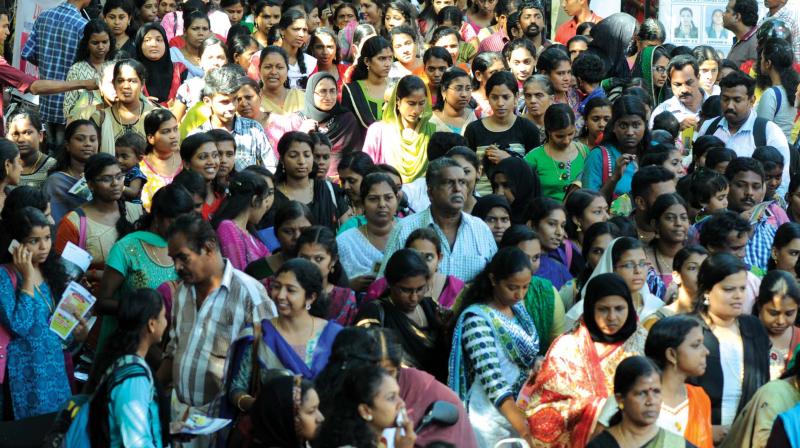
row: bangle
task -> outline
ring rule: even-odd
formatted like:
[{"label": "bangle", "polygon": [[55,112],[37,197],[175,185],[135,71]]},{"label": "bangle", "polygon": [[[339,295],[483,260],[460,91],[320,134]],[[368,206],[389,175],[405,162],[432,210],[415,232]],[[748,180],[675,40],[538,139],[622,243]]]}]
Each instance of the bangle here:
[{"label": "bangle", "polygon": [[243,399],[250,396],[247,394],[244,394],[240,395],[236,402],[236,406],[240,411],[245,412],[246,412],[246,410],[242,408],[241,403],[242,399]]}]

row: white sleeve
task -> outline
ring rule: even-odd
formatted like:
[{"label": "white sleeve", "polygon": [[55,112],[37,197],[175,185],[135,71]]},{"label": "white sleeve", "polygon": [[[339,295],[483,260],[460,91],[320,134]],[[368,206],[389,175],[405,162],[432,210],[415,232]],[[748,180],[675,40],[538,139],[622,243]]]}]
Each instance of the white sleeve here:
[{"label": "white sleeve", "polygon": [[788,140],[778,125],[771,121],[767,123],[766,132],[767,146],[771,146],[776,148],[780,152],[784,159],[784,165],[781,186],[777,189],[777,194],[783,197],[788,189],[790,178],[789,174],[791,161]]}]

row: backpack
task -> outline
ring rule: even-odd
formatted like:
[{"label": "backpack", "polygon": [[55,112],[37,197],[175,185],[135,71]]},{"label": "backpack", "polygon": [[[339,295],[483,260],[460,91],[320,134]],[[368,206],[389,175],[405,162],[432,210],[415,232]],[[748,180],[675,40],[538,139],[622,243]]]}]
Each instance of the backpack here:
[{"label": "backpack", "polygon": [[[770,121],[761,117],[756,117],[753,129],[753,135],[755,147],[765,146],[767,145],[766,130],[767,124]],[[709,126],[704,134],[705,135],[713,135],[719,127],[719,125],[723,117],[721,116],[714,119]]]},{"label": "backpack", "polygon": [[[74,395],[57,414],[53,425],[42,446],[50,448],[91,448],[89,429],[89,415],[91,403],[97,399],[107,402],[114,388],[130,378],[146,376],[150,382],[153,393],[153,399],[156,399],[154,381],[150,370],[141,358],[133,355],[125,355],[116,360],[106,371],[92,394],[82,394]],[[160,437],[160,434],[153,434],[153,438]]]}]

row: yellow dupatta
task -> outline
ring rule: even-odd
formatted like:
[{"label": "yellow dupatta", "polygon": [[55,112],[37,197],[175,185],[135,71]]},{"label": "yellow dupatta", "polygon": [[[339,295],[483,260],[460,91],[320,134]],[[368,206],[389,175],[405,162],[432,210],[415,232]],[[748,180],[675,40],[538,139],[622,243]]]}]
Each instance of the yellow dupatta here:
[{"label": "yellow dupatta", "polygon": [[262,94],[262,107],[265,112],[274,113],[280,115],[287,115],[302,110],[304,102],[305,95],[303,91],[298,89],[288,89],[286,97],[282,106],[274,102]]},{"label": "yellow dupatta", "polygon": [[[390,132],[383,136],[382,141],[384,156],[387,162],[398,170],[404,183],[411,182],[424,175],[428,164],[427,148],[431,135],[435,132],[436,126],[430,122],[433,115],[429,93],[426,88],[427,102],[418,124],[413,132],[403,132],[402,122],[397,110],[398,103],[397,98],[397,90],[399,83],[396,83],[392,90],[391,96],[385,104],[381,121]],[[397,146],[393,145],[395,141],[399,142]]]}]

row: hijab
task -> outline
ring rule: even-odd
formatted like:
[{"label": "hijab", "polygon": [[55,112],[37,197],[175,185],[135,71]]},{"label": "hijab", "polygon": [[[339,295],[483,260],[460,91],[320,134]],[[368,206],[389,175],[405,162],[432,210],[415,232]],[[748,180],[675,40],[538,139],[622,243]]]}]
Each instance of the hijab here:
[{"label": "hijab", "polygon": [[266,447],[270,448],[274,447],[293,448],[301,446],[297,433],[295,423],[297,416],[297,409],[300,404],[295,402],[297,394],[302,401],[302,384],[300,376],[284,375],[272,379],[263,385],[251,412],[251,416],[253,424],[253,446]]},{"label": "hijab", "polygon": [[[170,49],[166,33],[162,27],[156,23],[152,22],[143,25],[137,33],[135,38],[136,58],[145,68],[147,73],[144,85],[148,96],[156,97],[159,103],[162,103],[169,100],[170,92],[173,80],[173,73],[174,69],[170,54]],[[144,37],[150,30],[155,30],[160,33],[164,42],[165,50],[164,55],[157,61],[152,61],[143,55],[142,48]]]},{"label": "hijab", "polygon": [[633,68],[632,77],[640,77],[643,81],[645,90],[649,93],[654,102],[654,106],[659,104],[664,101],[664,87],[658,88],[653,84],[653,68],[655,61],[655,50],[662,47],[648,46],[639,54]]},{"label": "hijab", "polygon": [[538,177],[533,172],[529,165],[522,159],[514,155],[503,160],[495,166],[491,168],[490,180],[498,173],[504,174],[509,182],[509,186],[514,194],[514,200],[510,205],[511,220],[513,224],[525,224],[527,220],[527,206],[532,198],[541,196],[541,189]]},{"label": "hijab", "polygon": [[506,198],[501,195],[491,194],[478,198],[476,203],[472,211],[472,215],[484,221],[490,211],[494,208],[498,207],[503,208],[511,215],[511,207]]},{"label": "hijab", "polygon": [[343,114],[347,111],[336,101],[332,109],[328,111],[323,111],[317,108],[315,104],[315,95],[314,91],[316,87],[322,80],[327,79],[331,80],[337,86],[336,80],[333,75],[327,72],[317,72],[308,79],[305,92],[305,102],[303,106],[302,112],[304,116],[318,122],[325,122],[335,116]]},{"label": "hijab", "polygon": [[318,72],[311,76],[308,81],[305,92],[305,101],[300,114],[305,118],[315,121],[319,132],[324,133],[331,142],[334,157],[330,166],[329,175],[336,173],[340,153],[352,148],[361,148],[364,142],[365,130],[358,122],[352,112],[346,109],[337,101],[331,110],[323,111],[317,108],[314,101],[314,91],[317,85],[324,79],[329,79],[336,85],[336,81],[332,74],[325,72]]},{"label": "hijab", "polygon": [[592,41],[589,46],[590,50],[605,56],[609,69],[606,78],[618,77],[628,80],[632,76],[627,61],[628,51],[633,42],[637,27],[637,22],[635,18],[625,13],[615,13],[601,21],[591,29]]},{"label": "hijab", "polygon": [[[594,342],[611,343],[618,343],[626,340],[636,332],[638,320],[631,295],[625,282],[619,275],[612,273],[603,273],[590,279],[585,289],[583,309],[583,321]],[[607,335],[602,332],[594,318],[594,310],[597,302],[606,297],[615,295],[620,296],[626,301],[628,308],[628,314],[624,324],[614,335]]]},{"label": "hijab", "polygon": [[436,126],[429,121],[433,115],[430,98],[426,89],[428,100],[413,135],[404,136],[402,124],[398,109],[399,101],[397,97],[399,82],[394,85],[390,98],[385,105],[381,121],[389,128],[390,132],[384,134],[382,139],[387,148],[391,148],[390,153],[395,153],[395,155],[387,159],[395,163],[391,163],[399,172],[403,183],[409,183],[423,175],[427,168],[428,157],[426,152],[431,135],[435,132]]}]

